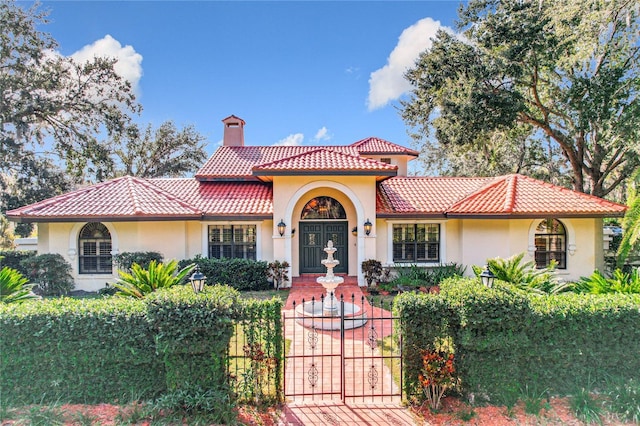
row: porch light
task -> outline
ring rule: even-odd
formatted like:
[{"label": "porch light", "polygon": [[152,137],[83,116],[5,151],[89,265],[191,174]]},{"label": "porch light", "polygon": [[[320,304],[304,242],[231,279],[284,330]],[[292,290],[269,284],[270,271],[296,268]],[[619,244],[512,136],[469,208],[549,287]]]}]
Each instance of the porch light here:
[{"label": "porch light", "polygon": [[198,265],[197,264],[194,272],[189,278],[191,285],[193,289],[196,294],[202,291],[205,283],[206,277],[200,270]]},{"label": "porch light", "polygon": [[364,230],[366,235],[369,236],[371,232],[372,228],[372,224],[368,218],[364,224]]},{"label": "porch light", "polygon": [[281,221],[277,224],[277,228],[280,235],[280,236],[284,236],[285,231],[286,227],[286,225],[281,218]]},{"label": "porch light", "polygon": [[351,232],[353,236],[357,236],[358,230],[357,226],[355,227],[353,227],[351,231]]},{"label": "porch light", "polygon": [[485,269],[480,275],[482,282],[486,287],[491,288],[493,284],[495,277],[495,276],[490,270],[488,265],[485,265]]}]

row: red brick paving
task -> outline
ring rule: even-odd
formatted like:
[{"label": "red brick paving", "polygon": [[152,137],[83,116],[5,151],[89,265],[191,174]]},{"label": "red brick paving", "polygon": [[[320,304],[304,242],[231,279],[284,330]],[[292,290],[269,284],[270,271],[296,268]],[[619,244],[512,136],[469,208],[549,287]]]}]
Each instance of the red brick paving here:
[{"label": "red brick paving", "polygon": [[[381,396],[380,393],[397,393],[397,388],[387,368],[380,359],[372,356],[374,352],[379,353],[379,349],[367,344],[372,322],[378,339],[392,333],[392,320],[370,320],[362,327],[352,330],[345,330],[344,350],[345,358],[345,389],[347,394],[365,394],[364,398],[347,398],[347,404],[342,403],[340,397],[340,331],[319,331],[315,336],[295,321],[293,307],[313,298],[319,303],[325,289],[314,281],[319,275],[294,278],[284,310],[286,338],[292,341],[289,356],[296,355],[287,364],[285,375],[285,393],[309,393],[304,396],[297,395],[287,402],[279,425],[413,425],[417,423],[409,411],[401,407],[399,396]],[[336,288],[336,297],[343,297],[346,302],[352,302],[367,311],[368,318],[392,315],[388,312],[376,307],[372,307],[353,277],[345,277],[345,283]],[[318,385],[312,386],[309,377],[313,365],[317,371]],[[372,370],[377,374],[375,388],[370,385],[370,374]]]}]

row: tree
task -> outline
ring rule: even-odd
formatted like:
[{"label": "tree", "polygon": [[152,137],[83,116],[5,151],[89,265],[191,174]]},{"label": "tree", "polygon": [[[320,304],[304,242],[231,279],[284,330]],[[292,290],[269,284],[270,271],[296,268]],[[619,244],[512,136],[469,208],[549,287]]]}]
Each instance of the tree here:
[{"label": "tree", "polygon": [[[434,131],[439,145],[446,154],[444,168],[462,166],[459,153],[480,152],[485,163],[500,164],[503,160],[514,171],[558,177],[564,168],[569,170],[573,189],[606,197],[640,166],[640,103],[638,99],[640,85],[638,0],[525,1],[473,0],[460,10],[458,26],[463,32],[461,38],[440,30],[429,50],[421,54],[414,67],[405,75],[414,87],[410,99],[402,103],[402,115],[406,123],[414,128],[414,136],[420,144]],[[509,145],[503,153],[498,150],[505,142]]]},{"label": "tree", "polygon": [[111,145],[116,147],[113,151],[115,156],[114,163],[114,175],[130,175],[147,178],[164,177],[182,177],[196,171],[208,157],[203,143],[204,137],[197,132],[193,126],[186,126],[182,130],[178,130],[172,121],[167,121],[154,131],[149,124],[143,134],[137,125],[131,125],[124,134],[114,136]]},{"label": "tree", "polygon": [[627,204],[629,208],[625,214],[622,224],[624,231],[623,237],[618,248],[617,255],[617,267],[621,268],[634,250],[640,249],[640,169],[629,179]]},{"label": "tree", "polygon": [[36,26],[46,23],[46,14],[37,10],[38,4],[26,10],[19,7],[12,1],[0,2],[0,37],[2,47],[0,51],[0,111],[2,148],[0,152],[1,166],[5,172],[18,162],[25,152],[35,152],[50,140],[52,150],[65,164],[69,172],[80,173],[89,161],[100,161],[103,152],[95,152],[97,137],[102,132],[111,135],[123,130],[130,121],[129,112],[139,112],[140,106],[135,101],[130,83],[117,74],[113,67],[116,60],[112,58],[97,58],[85,63],[77,63],[72,59],[54,53],[57,43],[50,35],[36,30]]}]

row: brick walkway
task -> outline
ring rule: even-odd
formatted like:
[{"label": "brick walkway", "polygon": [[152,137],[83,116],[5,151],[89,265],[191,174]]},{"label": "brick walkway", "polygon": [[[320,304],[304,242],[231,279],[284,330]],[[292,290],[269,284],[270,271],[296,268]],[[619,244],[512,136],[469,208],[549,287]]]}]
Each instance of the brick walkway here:
[{"label": "brick walkway", "polygon": [[[340,331],[319,331],[315,335],[294,320],[294,300],[297,307],[303,300],[308,302],[313,298],[319,303],[324,290],[315,280],[316,275],[302,279],[294,279],[284,311],[286,339],[291,340],[290,356],[295,355],[286,365],[285,378],[285,387],[287,394],[309,394],[290,397],[281,417],[280,425],[413,425],[417,424],[410,412],[401,406],[399,396],[380,396],[379,393],[398,393],[398,389],[382,360],[371,356],[379,354],[378,348],[368,345],[368,332],[371,320],[363,327],[352,330],[345,330],[344,344],[341,348]],[[353,302],[367,311],[369,318],[382,316],[380,308],[372,308],[363,296],[353,277],[345,277],[345,283],[336,288],[336,297],[344,296],[344,301]],[[341,402],[340,353],[342,349],[349,360],[345,359],[345,389],[347,395],[363,394],[367,397],[347,398],[346,404]],[[391,333],[391,320],[374,320],[374,324],[378,339]],[[371,369],[375,374],[375,387],[371,386]],[[311,384],[317,380],[317,385]]]}]

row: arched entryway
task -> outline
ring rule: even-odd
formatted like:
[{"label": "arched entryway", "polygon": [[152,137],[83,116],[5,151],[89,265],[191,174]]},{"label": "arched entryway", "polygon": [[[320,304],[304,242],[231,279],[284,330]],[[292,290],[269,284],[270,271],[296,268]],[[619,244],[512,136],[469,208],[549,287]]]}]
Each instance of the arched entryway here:
[{"label": "arched entryway", "polygon": [[300,273],[326,273],[326,268],[320,263],[326,256],[323,250],[330,239],[337,249],[335,258],[341,262],[334,269],[334,273],[348,273],[348,223],[345,209],[336,199],[326,196],[318,196],[308,201],[302,210],[299,223],[300,231],[299,237],[300,257]]}]

